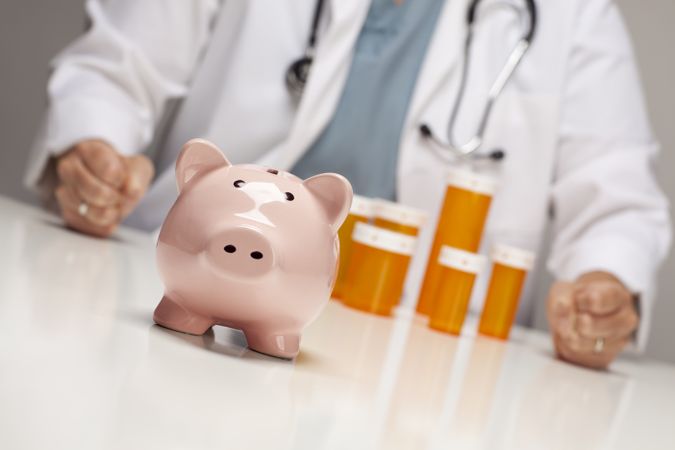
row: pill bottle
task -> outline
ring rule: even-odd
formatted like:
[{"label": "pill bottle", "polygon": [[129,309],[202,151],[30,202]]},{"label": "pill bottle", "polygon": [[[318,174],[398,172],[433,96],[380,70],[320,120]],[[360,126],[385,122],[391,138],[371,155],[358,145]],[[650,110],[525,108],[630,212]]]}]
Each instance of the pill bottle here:
[{"label": "pill bottle", "polygon": [[402,233],[395,232],[364,223],[357,223],[354,229],[353,238],[352,256],[347,271],[346,283],[350,286],[345,290],[343,301],[345,305],[361,310],[381,315],[391,315],[393,308],[399,303],[409,263],[414,250],[416,238]]},{"label": "pill bottle", "polygon": [[493,268],[479,326],[479,333],[502,339],[507,339],[515,317],[521,293],[527,273],[532,269],[535,258],[534,253],[514,247],[499,244],[494,247],[492,252]]},{"label": "pill bottle", "polygon": [[447,188],[437,223],[436,231],[430,252],[424,277],[417,304],[417,312],[426,315],[430,314],[437,291],[442,269],[438,261],[441,247],[444,245],[474,253],[478,251],[490,205],[496,188],[496,180],[489,176],[464,170],[457,169],[450,172],[447,177]]},{"label": "pill bottle", "polygon": [[333,299],[341,299],[346,288],[345,281],[347,268],[351,257],[352,235],[355,224],[360,222],[367,223],[373,219],[377,202],[375,200],[360,196],[354,195],[349,213],[338,232],[340,244],[340,252],[338,273],[332,295]]},{"label": "pill bottle", "polygon": [[375,207],[374,220],[373,224],[379,227],[390,230],[413,236],[417,236],[421,227],[424,225],[428,214],[424,211],[400,204],[380,199],[378,199]]},{"label": "pill bottle", "polygon": [[484,256],[446,246],[442,246],[438,261],[441,266],[440,277],[437,294],[430,316],[429,327],[441,331],[456,335],[460,335],[476,277],[484,268],[486,259]]}]

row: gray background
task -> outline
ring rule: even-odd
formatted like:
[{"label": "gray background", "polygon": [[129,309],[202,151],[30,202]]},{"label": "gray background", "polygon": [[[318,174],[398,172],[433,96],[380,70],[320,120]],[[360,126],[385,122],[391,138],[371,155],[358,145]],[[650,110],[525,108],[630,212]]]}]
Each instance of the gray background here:
[{"label": "gray background", "polygon": [[[5,0],[0,3],[0,111],[0,132],[4,143],[0,153],[0,193],[27,202],[34,202],[35,198],[23,188],[21,182],[29,146],[36,130],[45,104],[45,88],[48,61],[64,46],[81,32],[85,24],[82,0]],[[675,0],[618,0],[634,40],[654,129],[664,147],[658,170],[660,182],[672,201],[675,202],[675,105],[675,49]],[[656,309],[647,352],[650,356],[675,362],[675,302],[672,297],[675,289],[675,258],[672,254],[660,276],[660,297]],[[543,323],[543,308],[540,307],[538,323]]]}]

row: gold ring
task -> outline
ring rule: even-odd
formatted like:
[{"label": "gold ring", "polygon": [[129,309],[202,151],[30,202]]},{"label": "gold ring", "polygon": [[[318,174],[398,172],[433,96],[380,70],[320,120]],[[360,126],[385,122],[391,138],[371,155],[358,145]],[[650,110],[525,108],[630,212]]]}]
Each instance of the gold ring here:
[{"label": "gold ring", "polygon": [[593,351],[595,352],[593,353],[602,353],[604,349],[605,342],[604,338],[597,338],[595,341],[594,347]]},{"label": "gold ring", "polygon": [[81,201],[77,209],[79,215],[83,217],[86,217],[89,208],[87,203],[83,201]]}]

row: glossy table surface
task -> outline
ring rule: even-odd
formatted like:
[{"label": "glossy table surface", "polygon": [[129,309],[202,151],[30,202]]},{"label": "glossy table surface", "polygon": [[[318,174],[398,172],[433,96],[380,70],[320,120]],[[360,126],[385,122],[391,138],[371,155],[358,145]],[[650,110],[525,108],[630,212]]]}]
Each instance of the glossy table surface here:
[{"label": "glossy table surface", "polygon": [[0,449],[404,449],[478,448],[491,449],[600,449],[675,448],[675,367],[643,359],[621,360],[605,373],[576,368],[554,359],[548,338],[542,333],[516,328],[509,343],[478,337],[469,332],[459,339],[429,330],[419,318],[381,318],[353,311],[333,301],[303,336],[300,356],[293,362],[267,357],[248,350],[241,332],[217,327],[202,337],[183,335],[152,325],[152,312],[163,291],[154,264],[154,242],[151,236],[123,229],[111,241],[88,238],[62,228],[57,218],[28,207],[0,198],[0,249],[3,255],[0,276]]}]

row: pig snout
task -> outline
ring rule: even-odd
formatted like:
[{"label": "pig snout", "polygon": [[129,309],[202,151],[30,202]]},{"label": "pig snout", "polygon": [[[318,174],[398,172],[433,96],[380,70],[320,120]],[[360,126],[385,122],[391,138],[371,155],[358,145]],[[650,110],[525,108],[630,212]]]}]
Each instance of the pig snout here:
[{"label": "pig snout", "polygon": [[259,276],[265,274],[272,268],[274,261],[274,254],[268,240],[262,233],[247,227],[237,227],[222,231],[211,239],[208,250],[208,256],[211,263],[219,270],[235,276]]}]

